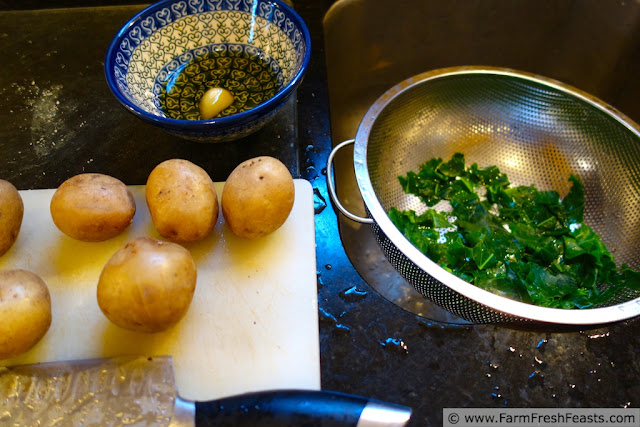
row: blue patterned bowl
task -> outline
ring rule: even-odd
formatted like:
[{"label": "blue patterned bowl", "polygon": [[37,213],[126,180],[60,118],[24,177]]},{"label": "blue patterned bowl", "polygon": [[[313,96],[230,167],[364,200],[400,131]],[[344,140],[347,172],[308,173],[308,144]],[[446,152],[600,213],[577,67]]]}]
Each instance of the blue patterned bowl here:
[{"label": "blue patterned bowl", "polygon": [[[109,46],[105,61],[105,72],[108,85],[120,103],[134,115],[173,134],[190,139],[206,142],[230,141],[250,134],[265,125],[286,102],[300,83],[308,65],[310,54],[310,36],[305,23],[293,9],[279,0],[162,0],[146,8],[132,18],[117,34]],[[253,57],[268,72],[275,85],[268,90],[259,89],[248,94],[252,101],[251,108],[208,120],[192,120],[182,116],[171,118],[165,111],[170,100],[166,96],[167,85],[175,82],[177,73],[190,69],[195,81],[217,77],[215,55],[229,55],[235,58]],[[205,90],[191,90],[196,100]],[[231,71],[242,76],[248,69]],[[180,108],[181,98],[176,98],[174,103]]]}]

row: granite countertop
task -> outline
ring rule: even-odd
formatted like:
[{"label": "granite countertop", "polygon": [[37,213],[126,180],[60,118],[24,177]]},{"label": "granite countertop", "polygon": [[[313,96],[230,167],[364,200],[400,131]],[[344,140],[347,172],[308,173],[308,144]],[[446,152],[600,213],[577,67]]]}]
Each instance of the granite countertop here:
[{"label": "granite countertop", "polygon": [[[16,2],[0,0],[0,56],[5,60],[0,85],[0,175],[21,189],[54,187],[73,174],[95,169],[117,177],[128,184],[143,184],[152,167],[168,157],[196,158],[215,180],[223,180],[240,161],[258,154],[275,155],[283,160],[295,176],[309,180],[314,188],[316,207],[317,270],[320,330],[321,381],[324,389],[364,395],[411,406],[414,410],[412,425],[442,425],[442,408],[462,407],[627,407],[640,405],[640,319],[594,328],[520,327],[496,325],[452,325],[419,317],[389,302],[369,286],[354,269],[341,245],[336,212],[328,201],[325,164],[333,143],[331,136],[323,40],[322,18],[333,2],[329,0],[298,0],[293,3],[311,30],[313,51],[309,70],[295,97],[273,124],[240,142],[214,147],[180,140],[139,121],[119,106],[104,82],[102,63],[107,44],[126,18],[141,7],[130,1],[102,1],[98,12],[97,2],[55,1],[56,6],[75,8],[47,10],[54,2],[32,1]],[[26,115],[39,109],[41,120],[33,121]],[[78,57],[81,36],[84,41],[81,62]],[[640,54],[637,49],[630,56],[637,63]],[[26,113],[15,107],[17,102],[26,105]]]}]

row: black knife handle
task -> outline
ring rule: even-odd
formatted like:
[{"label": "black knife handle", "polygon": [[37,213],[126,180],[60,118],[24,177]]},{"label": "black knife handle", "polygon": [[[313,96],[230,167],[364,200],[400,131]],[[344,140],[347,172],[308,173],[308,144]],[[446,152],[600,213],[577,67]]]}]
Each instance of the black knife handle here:
[{"label": "black knife handle", "polygon": [[335,426],[356,426],[363,415],[362,425],[365,417],[378,418],[383,412],[385,417],[396,415],[399,427],[408,421],[411,411],[408,407],[368,399],[363,397],[329,391],[279,390],[250,393],[208,402],[196,402],[195,426],[230,426],[241,427],[246,426],[259,427],[282,426],[320,426],[324,427]]}]

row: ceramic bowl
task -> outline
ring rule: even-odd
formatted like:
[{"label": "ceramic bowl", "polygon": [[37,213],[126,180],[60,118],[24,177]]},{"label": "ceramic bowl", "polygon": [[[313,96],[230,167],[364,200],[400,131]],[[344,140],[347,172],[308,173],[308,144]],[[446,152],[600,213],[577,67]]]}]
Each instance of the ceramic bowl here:
[{"label": "ceramic bowl", "polygon": [[[129,111],[141,119],[178,136],[204,142],[217,142],[235,140],[251,134],[266,124],[287,101],[300,83],[308,65],[310,56],[310,36],[305,23],[293,9],[279,0],[161,0],[142,10],[124,25],[111,42],[105,58],[105,72],[108,85],[119,102]],[[209,86],[230,87],[236,99],[246,103],[240,108],[233,105],[218,117],[207,120],[200,120],[187,111],[188,102],[197,101]],[[190,82],[180,88],[181,94],[166,91],[182,80]]]}]

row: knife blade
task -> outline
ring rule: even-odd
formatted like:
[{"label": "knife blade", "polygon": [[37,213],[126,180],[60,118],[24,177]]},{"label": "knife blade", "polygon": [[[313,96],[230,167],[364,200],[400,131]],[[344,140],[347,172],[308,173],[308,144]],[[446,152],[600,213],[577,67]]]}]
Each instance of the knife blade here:
[{"label": "knife blade", "polygon": [[0,425],[18,425],[65,426],[69,425],[98,426],[165,426],[176,427],[220,425],[247,426],[359,426],[404,426],[410,419],[411,409],[405,406],[333,391],[297,390],[272,390],[249,393],[206,402],[194,402],[181,399],[177,391],[171,356],[155,357],[126,357],[45,363],[0,368]]}]

